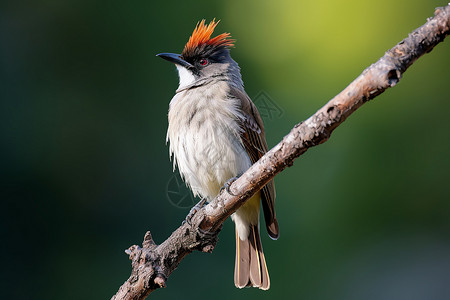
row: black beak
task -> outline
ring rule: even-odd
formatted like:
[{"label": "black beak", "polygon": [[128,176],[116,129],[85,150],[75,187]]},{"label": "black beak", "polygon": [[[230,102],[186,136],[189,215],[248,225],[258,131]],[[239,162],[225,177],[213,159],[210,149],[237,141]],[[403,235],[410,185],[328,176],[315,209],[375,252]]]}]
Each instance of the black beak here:
[{"label": "black beak", "polygon": [[169,53],[162,53],[155,55],[168,61],[179,65],[184,67],[188,69],[193,67],[194,66],[181,58],[181,55],[177,54]]}]

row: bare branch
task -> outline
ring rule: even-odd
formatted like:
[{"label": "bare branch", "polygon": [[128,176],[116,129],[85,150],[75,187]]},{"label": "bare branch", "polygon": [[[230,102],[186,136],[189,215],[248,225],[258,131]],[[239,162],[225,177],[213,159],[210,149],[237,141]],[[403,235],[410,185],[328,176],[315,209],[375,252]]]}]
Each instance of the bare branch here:
[{"label": "bare branch", "polygon": [[308,119],[296,125],[282,141],[267,153],[230,186],[231,195],[224,190],[209,204],[200,210],[193,216],[191,224],[185,223],[175,230],[169,238],[160,245],[156,245],[153,241],[150,232],[145,235],[142,248],[136,245],[130,247],[126,252],[132,261],[132,272],[130,277],[120,288],[116,295],[111,299],[144,299],[155,289],[166,286],[166,280],[185,256],[195,250],[206,252],[210,252],[214,249],[223,222],[252,196],[277,174],[287,167],[292,165],[295,159],[312,147],[327,141],[334,129],[342,123],[346,118],[363,104],[384,92],[388,88],[396,85],[407,68],[422,55],[429,52],[450,33],[450,4],[445,7],[436,9],[434,17],[427,20],[427,22],[390,50],[374,64],[369,67],[346,88]]}]

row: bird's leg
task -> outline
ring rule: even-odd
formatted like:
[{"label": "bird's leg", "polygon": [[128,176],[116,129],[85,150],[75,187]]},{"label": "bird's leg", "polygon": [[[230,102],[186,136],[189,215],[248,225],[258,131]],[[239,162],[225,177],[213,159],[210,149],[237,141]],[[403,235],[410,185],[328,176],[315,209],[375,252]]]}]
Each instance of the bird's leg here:
[{"label": "bird's leg", "polygon": [[[182,223],[183,224],[187,222],[190,226],[191,224],[191,220],[194,215],[204,206],[206,202],[206,198],[205,198],[201,200],[193,207],[192,207],[186,218]],[[225,182],[223,187],[219,188],[221,193],[224,188],[230,195],[235,196],[232,192],[231,193],[230,187],[233,182],[239,178],[240,177],[232,177]]]},{"label": "bird's leg", "polygon": [[230,189],[231,184],[239,178],[240,177],[233,177],[229,179],[224,183],[224,185],[220,190],[221,193],[224,188],[230,195],[235,196],[237,196],[233,194]]},{"label": "bird's leg", "polygon": [[187,222],[190,226],[191,224],[191,220],[194,215],[204,206],[206,202],[206,198],[205,198],[201,200],[193,207],[192,207],[190,211],[186,217],[186,219],[181,223],[183,224]]}]

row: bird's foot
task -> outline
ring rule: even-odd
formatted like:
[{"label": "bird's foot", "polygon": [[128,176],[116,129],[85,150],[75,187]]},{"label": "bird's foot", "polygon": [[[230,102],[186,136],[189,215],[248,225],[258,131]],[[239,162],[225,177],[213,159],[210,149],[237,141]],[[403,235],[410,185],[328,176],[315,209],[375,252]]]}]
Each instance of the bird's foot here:
[{"label": "bird's foot", "polygon": [[239,178],[240,177],[235,177],[228,179],[224,184],[224,185],[220,190],[220,192],[225,189],[230,195],[235,196],[237,196],[231,192],[230,188],[231,184]]},{"label": "bird's foot", "polygon": [[190,225],[191,225],[191,220],[194,215],[205,205],[206,201],[206,199],[202,199],[193,207],[192,207],[190,211],[186,217],[186,218],[182,223],[183,226],[186,222]]}]

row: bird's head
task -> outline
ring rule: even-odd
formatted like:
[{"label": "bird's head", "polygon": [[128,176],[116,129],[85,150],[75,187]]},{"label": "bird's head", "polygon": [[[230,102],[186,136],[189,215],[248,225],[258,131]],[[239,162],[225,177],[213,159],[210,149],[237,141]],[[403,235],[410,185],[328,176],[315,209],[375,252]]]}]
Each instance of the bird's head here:
[{"label": "bird's head", "polygon": [[231,75],[231,78],[237,72],[240,81],[240,74],[238,64],[230,57],[229,48],[233,46],[234,40],[230,39],[230,33],[223,33],[213,38],[210,37],[218,23],[213,20],[207,26],[204,19],[198,23],[183,50],[181,54],[167,53],[161,53],[156,55],[175,64],[178,70],[180,78],[180,87],[187,86],[201,79],[210,77]]}]

